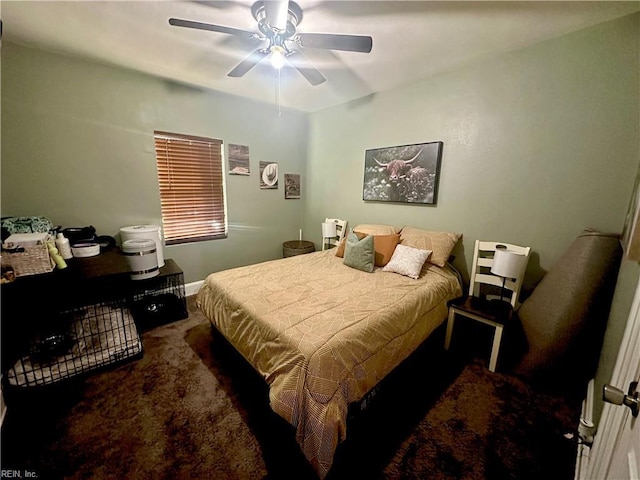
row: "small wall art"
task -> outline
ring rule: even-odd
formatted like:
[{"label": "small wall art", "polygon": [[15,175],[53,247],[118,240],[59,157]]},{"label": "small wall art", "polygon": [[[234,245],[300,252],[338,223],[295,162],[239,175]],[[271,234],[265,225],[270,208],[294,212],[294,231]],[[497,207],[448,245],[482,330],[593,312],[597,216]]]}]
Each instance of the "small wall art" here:
[{"label": "small wall art", "polygon": [[239,175],[250,176],[249,147],[244,145],[228,144],[228,152],[229,174],[232,175]]},{"label": "small wall art", "polygon": [[260,161],[260,189],[278,189],[278,164],[270,162],[264,162]]},{"label": "small wall art", "polygon": [[363,200],[370,201],[422,204],[435,205],[437,201],[438,186],[443,142],[431,142],[366,150],[365,157],[363,192]]},{"label": "small wall art", "polygon": [[284,174],[285,188],[285,199],[299,199],[301,198],[300,174]]}]

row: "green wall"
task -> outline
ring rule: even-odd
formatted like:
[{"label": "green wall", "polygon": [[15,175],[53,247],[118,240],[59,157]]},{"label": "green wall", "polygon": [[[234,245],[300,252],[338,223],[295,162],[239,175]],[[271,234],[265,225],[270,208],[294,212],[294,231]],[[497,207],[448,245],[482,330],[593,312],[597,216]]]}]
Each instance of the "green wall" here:
[{"label": "green wall", "polygon": [[[629,316],[633,299],[638,285],[640,274],[640,263],[627,260],[623,260],[621,264],[612,305],[604,338],[598,367],[595,375],[594,386],[594,401],[593,422],[596,426],[600,420],[604,404],[602,397],[602,387],[606,384],[610,384],[619,351],[621,342]],[[626,386],[614,385],[626,390]]]},{"label": "green wall", "polygon": [[[505,54],[395,90],[374,95],[310,115],[309,178],[314,182],[305,205],[305,225],[318,231],[316,242],[320,243],[320,222],[326,217],[344,218],[353,226],[359,223],[385,223],[400,226],[406,225],[463,233],[463,246],[456,251],[456,266],[468,271],[475,239],[494,240],[531,246],[534,252],[524,290],[531,287],[586,226],[619,233],[623,224],[639,160],[639,83],[638,14],[510,53]],[[444,141],[438,201],[436,207],[368,202],[361,200],[365,149],[429,142]]]},{"label": "green wall", "polygon": [[[4,42],[2,46],[2,173],[1,212],[3,216],[42,215],[65,227],[93,225],[101,235],[117,236],[121,226],[141,224],[161,224],[160,204],[154,150],[153,131],[158,130],[212,137],[250,147],[251,176],[226,175],[228,206],[229,235],[227,239],[165,247],[164,258],[174,258],[184,271],[186,282],[201,280],[211,271],[281,257],[283,241],[297,239],[303,213],[302,200],[284,200],[283,173],[306,174],[307,116],[299,112],[285,109],[279,117],[275,105],[192,88],[126,70],[73,59]],[[280,187],[276,190],[259,190],[259,161],[279,162]]]}]

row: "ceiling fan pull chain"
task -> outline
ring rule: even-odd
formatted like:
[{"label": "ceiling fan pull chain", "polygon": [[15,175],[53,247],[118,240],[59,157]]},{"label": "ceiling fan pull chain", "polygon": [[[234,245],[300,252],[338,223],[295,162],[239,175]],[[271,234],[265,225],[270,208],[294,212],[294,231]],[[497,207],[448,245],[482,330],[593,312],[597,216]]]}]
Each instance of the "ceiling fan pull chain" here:
[{"label": "ceiling fan pull chain", "polygon": [[281,116],[282,112],[281,113],[280,91],[280,69],[275,69],[276,82],[275,89],[275,97],[278,114],[279,118]]}]

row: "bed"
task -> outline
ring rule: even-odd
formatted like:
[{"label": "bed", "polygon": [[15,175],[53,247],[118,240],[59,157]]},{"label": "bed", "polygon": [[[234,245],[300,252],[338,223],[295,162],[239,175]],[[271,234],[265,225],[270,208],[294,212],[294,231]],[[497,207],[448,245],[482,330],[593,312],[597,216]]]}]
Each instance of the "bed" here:
[{"label": "bed", "polygon": [[295,427],[297,443],[321,479],[330,469],[337,446],[346,436],[347,406],[358,401],[420,345],[447,317],[447,302],[462,295],[459,276],[446,261],[440,266],[426,261],[415,278],[385,270],[391,265],[375,266],[371,273],[345,265],[345,258],[336,255],[336,248],[213,273],[206,278],[197,296],[197,304],[212,324],[243,356],[268,383],[271,409]]}]

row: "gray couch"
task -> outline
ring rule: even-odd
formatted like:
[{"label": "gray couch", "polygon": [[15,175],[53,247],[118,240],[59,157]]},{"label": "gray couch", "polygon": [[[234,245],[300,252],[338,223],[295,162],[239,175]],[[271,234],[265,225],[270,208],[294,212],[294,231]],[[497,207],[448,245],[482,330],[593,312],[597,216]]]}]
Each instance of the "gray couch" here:
[{"label": "gray couch", "polygon": [[517,312],[516,323],[520,326],[525,349],[519,356],[512,356],[511,371],[531,382],[546,386],[564,388],[585,387],[588,380],[594,376],[598,362],[622,254],[619,235],[603,233],[586,229],[575,240],[546,274]]}]

